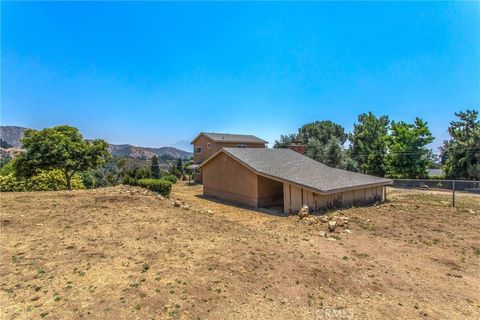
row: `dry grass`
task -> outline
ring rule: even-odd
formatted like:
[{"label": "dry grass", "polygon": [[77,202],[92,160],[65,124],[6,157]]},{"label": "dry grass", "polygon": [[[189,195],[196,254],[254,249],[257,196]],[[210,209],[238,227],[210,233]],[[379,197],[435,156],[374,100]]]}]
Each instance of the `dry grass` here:
[{"label": "dry grass", "polygon": [[479,273],[480,247],[480,200],[478,196],[459,195],[459,208],[450,208],[448,194],[418,191],[391,190],[388,203],[377,206],[346,209],[328,214],[349,217],[349,233],[344,230],[331,235],[330,239],[322,235],[327,227],[317,219],[302,221],[295,217],[279,217],[201,198],[201,187],[177,183],[171,196],[189,204],[189,210],[173,207],[171,200],[162,200],[153,194],[126,187],[84,191],[59,192],[11,193],[1,195],[1,255],[0,266],[2,319],[44,318],[49,319],[173,319],[320,319],[334,316],[359,319],[410,318],[480,319]]}]

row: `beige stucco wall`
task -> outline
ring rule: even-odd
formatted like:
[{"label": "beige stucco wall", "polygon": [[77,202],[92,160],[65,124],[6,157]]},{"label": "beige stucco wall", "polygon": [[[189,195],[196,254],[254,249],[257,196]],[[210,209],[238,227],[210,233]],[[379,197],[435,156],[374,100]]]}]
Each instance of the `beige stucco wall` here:
[{"label": "beige stucco wall", "polygon": [[203,185],[204,195],[211,196],[251,206],[258,206],[257,195],[258,186],[256,174],[226,154],[221,153],[212,159],[202,167]]},{"label": "beige stucco wall", "polygon": [[[198,139],[193,142],[194,152],[196,147],[202,147],[202,153],[194,154],[194,163],[202,162],[208,159],[222,148],[227,147],[237,147],[237,144],[243,144],[250,148],[265,148],[265,143],[229,143],[215,142],[202,134]],[[207,145],[210,144],[210,147]]]},{"label": "beige stucco wall", "polygon": [[[209,138],[201,134],[193,143],[193,147],[194,155],[193,157],[194,163],[202,163],[208,159],[220,150],[225,147],[237,147],[238,144],[243,144],[250,148],[265,148],[265,143],[229,143],[215,142]],[[201,168],[198,173],[195,174],[194,179],[196,183],[203,183],[203,174]],[[202,147],[202,153],[195,153],[195,147]]]}]

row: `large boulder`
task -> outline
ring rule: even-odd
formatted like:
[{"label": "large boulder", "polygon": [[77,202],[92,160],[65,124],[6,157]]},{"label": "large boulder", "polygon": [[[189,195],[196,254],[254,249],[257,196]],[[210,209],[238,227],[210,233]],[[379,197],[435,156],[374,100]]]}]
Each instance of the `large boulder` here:
[{"label": "large boulder", "polygon": [[330,221],[329,220],[328,227],[328,231],[333,232],[335,231],[337,224],[338,223],[334,220]]},{"label": "large boulder", "polygon": [[309,207],[306,205],[305,205],[299,210],[298,215],[300,219],[304,219],[304,218],[308,217],[309,213]]}]

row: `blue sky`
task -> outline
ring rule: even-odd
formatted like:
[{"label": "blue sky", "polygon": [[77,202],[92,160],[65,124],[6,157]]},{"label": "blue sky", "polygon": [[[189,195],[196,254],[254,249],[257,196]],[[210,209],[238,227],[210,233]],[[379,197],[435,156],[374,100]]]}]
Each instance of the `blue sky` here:
[{"label": "blue sky", "polygon": [[387,114],[391,119],[412,122],[417,115],[427,121],[436,138],[434,148],[447,138],[447,128],[456,110],[480,107],[480,4],[476,2],[449,3],[439,2],[346,3],[342,2],[276,3],[178,3],[144,2],[140,3],[60,2],[1,2],[1,124],[40,128],[62,124],[76,125],[87,138],[103,138],[112,143],[127,143],[144,146],[163,146],[191,140],[200,131],[251,133],[272,142],[282,134],[294,132],[304,123],[317,120],[333,120],[350,131],[359,113],[371,111],[378,115]]}]

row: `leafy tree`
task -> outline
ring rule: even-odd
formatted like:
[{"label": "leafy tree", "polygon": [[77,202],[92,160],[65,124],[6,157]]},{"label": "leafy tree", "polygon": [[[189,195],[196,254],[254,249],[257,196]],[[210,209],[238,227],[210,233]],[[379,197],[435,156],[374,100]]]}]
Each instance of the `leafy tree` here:
[{"label": "leafy tree", "polygon": [[323,162],[325,157],[326,150],[326,146],[320,142],[321,141],[315,139],[311,139],[305,146],[305,155],[310,158],[320,162]]},{"label": "leafy tree", "polygon": [[331,121],[316,121],[314,122],[308,123],[299,128],[298,134],[281,135],[280,139],[275,141],[274,148],[285,148],[295,141],[300,141],[305,147],[305,155],[308,157],[320,162],[336,167],[340,167],[345,157],[344,152],[342,147],[348,137],[343,127]]},{"label": "leafy tree", "polygon": [[158,158],[155,154],[152,158],[151,163],[151,174],[152,178],[157,179],[161,178],[160,177],[160,170],[159,165]]},{"label": "leafy tree", "polygon": [[279,140],[275,140],[274,146],[272,147],[277,148],[286,148],[291,144],[298,139],[298,135],[296,134],[289,134],[285,135],[281,135]]},{"label": "leafy tree", "polygon": [[179,158],[178,157],[176,167],[178,172],[181,174],[183,174],[183,167],[182,160],[183,159]]},{"label": "leafy tree", "polygon": [[71,191],[71,181],[74,174],[78,172],[96,168],[102,165],[108,160],[110,156],[107,143],[103,140],[85,141],[80,133],[76,128],[68,126],[56,126],[58,127],[48,128],[38,131],[29,129],[25,131],[25,135],[22,141],[22,145],[25,150],[17,156],[14,162],[14,166],[17,173],[26,177],[31,177],[39,173],[40,170],[48,170],[59,169],[64,174],[66,185],[66,189]]},{"label": "leafy tree", "polygon": [[350,155],[352,158],[358,165],[360,172],[384,177],[386,169],[387,141],[389,122],[388,116],[381,116],[377,118],[375,115],[370,112],[368,113],[363,113],[358,116],[358,123],[354,124],[353,133],[349,135],[350,144]]},{"label": "leafy tree", "polygon": [[8,148],[12,148],[13,146],[9,144],[6,140],[0,138],[0,147],[3,148],[7,149]]},{"label": "leafy tree", "polygon": [[331,121],[316,121],[311,123],[306,124],[299,128],[299,136],[305,145],[313,139],[318,140],[321,144],[325,145],[334,138],[338,140],[340,145],[344,144],[347,138],[347,135],[343,127]]},{"label": "leafy tree", "polygon": [[398,122],[392,121],[391,126],[391,134],[388,138],[388,143],[389,153],[387,159],[387,175],[396,178],[423,178],[427,176],[427,170],[431,162],[431,151],[426,146],[434,140],[432,135],[428,128],[427,123],[417,117],[412,125],[402,121]]},{"label": "leafy tree", "polygon": [[452,121],[448,130],[451,137],[450,141],[445,141],[442,150],[442,161],[447,178],[458,179],[480,179],[480,122],[478,118],[478,111],[474,110],[468,110],[454,114],[459,118],[459,121]]},{"label": "leafy tree", "polygon": [[324,158],[322,162],[327,165],[333,167],[339,167],[343,160],[343,151],[337,139],[333,138],[326,145]]}]

